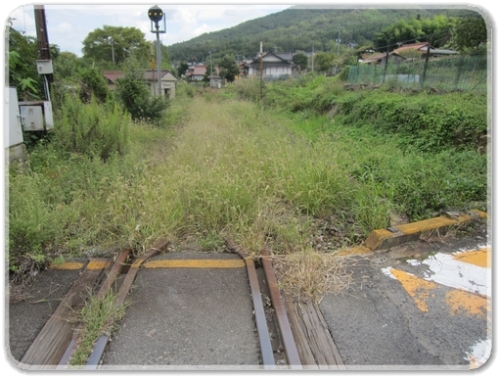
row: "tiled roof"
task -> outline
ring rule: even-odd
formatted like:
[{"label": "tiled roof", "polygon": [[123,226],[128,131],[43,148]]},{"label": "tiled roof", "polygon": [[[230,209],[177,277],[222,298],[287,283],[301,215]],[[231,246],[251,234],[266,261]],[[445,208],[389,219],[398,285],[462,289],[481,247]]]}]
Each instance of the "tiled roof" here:
[{"label": "tiled roof", "polygon": [[363,61],[367,62],[368,61],[376,61],[382,59],[386,56],[386,53],[379,53],[375,54],[361,54]]},{"label": "tiled roof", "polygon": [[[400,47],[394,50],[395,53],[399,54],[404,51],[413,50],[420,50],[424,47],[428,46],[429,45],[428,42],[423,42],[425,43],[417,43],[405,45],[403,45]],[[422,51],[426,51],[426,48],[425,50]]]},{"label": "tiled roof", "polygon": [[194,67],[193,71],[193,75],[201,75],[201,76],[205,75],[206,71],[206,67],[203,65],[198,65]]},{"label": "tiled roof", "polygon": [[[147,70],[144,74],[144,79],[147,80],[155,80],[157,77],[157,71],[155,70]],[[160,71],[161,77],[162,77],[169,73],[169,71],[167,70],[162,70]]]},{"label": "tiled roof", "polygon": [[113,83],[118,79],[124,76],[124,75],[123,71],[105,71],[101,74],[107,79],[112,83]]},{"label": "tiled roof", "polygon": [[[113,84],[115,83],[117,79],[124,77],[124,72],[122,71],[105,71],[101,74]],[[148,81],[155,80],[156,80],[157,76],[157,74],[156,70],[147,70],[144,74],[144,79]],[[162,77],[169,73],[169,71],[167,70],[161,70],[161,75]]]}]

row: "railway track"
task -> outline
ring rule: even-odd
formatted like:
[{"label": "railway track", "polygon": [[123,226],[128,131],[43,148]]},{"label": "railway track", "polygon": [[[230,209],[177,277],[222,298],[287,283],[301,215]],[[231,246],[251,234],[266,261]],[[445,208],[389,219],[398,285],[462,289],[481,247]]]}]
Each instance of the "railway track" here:
[{"label": "railway track", "polygon": [[[240,247],[230,241],[226,243],[229,254],[205,254],[201,257],[179,254],[165,253],[169,244],[167,240],[161,240],[138,259],[132,259],[130,250],[123,250],[114,261],[95,259],[90,261],[21,359],[21,367],[28,369],[71,369],[70,362],[80,342],[78,325],[67,321],[71,313],[82,308],[82,299],[91,286],[96,297],[103,297],[112,291],[116,293],[114,305],[120,306],[130,299],[130,304],[117,335],[103,334],[97,339],[83,369],[90,370],[115,368],[119,365],[140,365],[144,368],[187,365],[215,368],[225,365],[240,365],[244,368],[271,369],[302,369],[302,365],[283,299],[278,288],[267,248],[263,248],[260,258],[255,259],[246,254]],[[152,309],[144,294],[156,289]],[[135,318],[127,316],[135,311],[141,319],[133,324]],[[150,353],[141,336],[152,345]],[[184,357],[186,348],[190,349],[191,357]],[[177,334],[177,338],[169,339],[167,335]],[[143,350],[146,357],[139,357]],[[196,352],[201,356],[197,361]]]}]

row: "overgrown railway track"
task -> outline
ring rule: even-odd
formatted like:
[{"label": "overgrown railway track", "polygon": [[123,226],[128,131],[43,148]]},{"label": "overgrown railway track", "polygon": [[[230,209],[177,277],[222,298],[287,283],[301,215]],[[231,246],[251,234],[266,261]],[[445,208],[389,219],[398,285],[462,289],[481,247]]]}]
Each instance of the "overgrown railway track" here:
[{"label": "overgrown railway track", "polygon": [[[103,259],[91,259],[51,317],[47,322],[20,361],[23,367],[30,369],[55,369],[59,370],[79,368],[86,370],[100,369],[107,349],[111,341],[111,334],[103,334],[96,340],[84,366],[72,366],[71,361],[81,342],[78,324],[70,322],[71,314],[83,308],[83,298],[92,290],[92,295],[100,299],[112,292],[115,294],[114,306],[122,306],[129,297],[138,274],[147,261],[158,255],[168,255],[167,248],[170,243],[166,240],[160,240],[154,247],[146,251],[144,255],[134,259],[130,249],[122,251],[114,261]],[[283,299],[277,285],[276,279],[267,248],[263,247],[260,258],[253,258],[234,243],[226,241],[227,250],[231,252],[233,260],[217,260],[219,265],[223,261],[242,261],[245,268],[249,295],[251,299],[254,325],[258,337],[259,369],[302,369],[301,361]],[[174,265],[179,260],[170,260],[170,265]],[[165,327],[169,327],[169,319],[165,319]],[[236,260],[234,255],[241,258]]]}]

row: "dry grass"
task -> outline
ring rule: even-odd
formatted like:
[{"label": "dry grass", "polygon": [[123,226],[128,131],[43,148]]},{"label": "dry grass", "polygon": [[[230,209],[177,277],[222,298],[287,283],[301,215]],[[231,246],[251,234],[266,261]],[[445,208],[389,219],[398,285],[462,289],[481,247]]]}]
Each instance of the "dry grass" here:
[{"label": "dry grass", "polygon": [[423,231],[419,237],[419,240],[429,243],[444,243],[449,240],[457,237],[458,233],[463,226],[459,225],[452,225],[442,229],[433,229],[429,231]]},{"label": "dry grass", "polygon": [[352,274],[347,272],[347,267],[350,261],[350,257],[340,257],[332,253],[327,254],[309,249],[294,253],[284,256],[274,257],[273,262],[280,287],[289,295],[319,302],[326,294],[337,294],[345,290],[353,283]]}]

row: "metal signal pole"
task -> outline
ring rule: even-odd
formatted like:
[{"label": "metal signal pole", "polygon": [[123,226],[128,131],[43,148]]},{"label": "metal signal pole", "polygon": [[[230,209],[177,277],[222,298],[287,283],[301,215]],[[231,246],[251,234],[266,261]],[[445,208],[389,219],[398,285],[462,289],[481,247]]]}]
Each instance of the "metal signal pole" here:
[{"label": "metal signal pole", "polygon": [[[155,30],[150,31],[156,34],[157,46],[157,71],[158,91],[158,95],[161,95],[161,45],[159,37],[159,33],[166,33],[166,20],[163,16],[163,10],[156,5],[148,10],[148,15],[151,21],[151,27],[154,21],[155,26]],[[163,19],[164,21],[164,26],[162,30],[160,30],[159,22]]]}]

